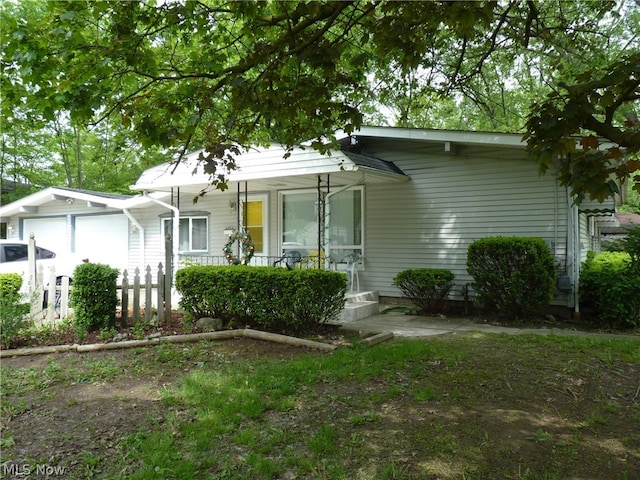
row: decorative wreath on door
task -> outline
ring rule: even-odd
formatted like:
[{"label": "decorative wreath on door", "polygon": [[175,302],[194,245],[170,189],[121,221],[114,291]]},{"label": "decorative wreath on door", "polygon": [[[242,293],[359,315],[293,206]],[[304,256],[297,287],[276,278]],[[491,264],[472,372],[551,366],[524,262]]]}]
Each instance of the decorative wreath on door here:
[{"label": "decorative wreath on door", "polygon": [[[229,237],[223,248],[223,251],[226,259],[230,264],[237,265],[247,265],[250,261],[254,254],[254,244],[249,233],[247,232],[234,231]],[[233,246],[235,242],[239,242],[239,243],[242,254],[239,258],[236,254],[235,255]]]}]

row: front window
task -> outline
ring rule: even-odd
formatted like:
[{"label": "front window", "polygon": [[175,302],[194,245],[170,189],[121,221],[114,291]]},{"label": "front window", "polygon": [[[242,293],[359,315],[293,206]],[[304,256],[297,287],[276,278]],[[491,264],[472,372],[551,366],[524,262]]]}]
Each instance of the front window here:
[{"label": "front window", "polygon": [[[179,219],[179,252],[208,252],[208,216],[186,216]],[[164,236],[172,232],[173,217],[163,219],[163,230]]]},{"label": "front window", "polygon": [[360,187],[347,190],[329,197],[328,205],[325,212],[323,207],[326,200],[326,193],[322,193],[322,201],[319,202],[317,191],[291,192],[283,192],[281,197],[282,207],[282,238],[283,250],[297,250],[304,256],[317,251],[320,244],[322,250],[327,250],[327,240],[332,261],[339,261],[348,254],[353,253],[362,254],[363,248],[362,222],[363,216],[363,191]]},{"label": "front window", "polygon": [[307,254],[312,250],[317,250],[318,246],[319,236],[323,233],[318,231],[318,197],[317,192],[311,191],[302,193],[285,193],[282,198],[283,226],[283,246],[285,250],[290,249],[304,251],[303,254]]},{"label": "front window", "polygon": [[362,225],[362,188],[357,188],[340,193],[330,198],[329,213],[329,242],[331,250],[331,256],[335,261],[340,262],[346,255],[355,253],[362,254],[363,250]]}]

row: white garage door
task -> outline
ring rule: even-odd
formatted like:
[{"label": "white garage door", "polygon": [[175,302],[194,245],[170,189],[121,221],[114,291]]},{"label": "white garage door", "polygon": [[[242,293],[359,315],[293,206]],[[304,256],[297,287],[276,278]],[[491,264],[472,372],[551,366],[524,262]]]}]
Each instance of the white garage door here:
[{"label": "white garage door", "polygon": [[62,217],[23,219],[23,240],[28,240],[31,233],[35,234],[36,245],[49,249],[58,254],[62,254],[69,251],[67,239],[67,221],[66,217]]},{"label": "white garage door", "polygon": [[128,258],[128,232],[129,222],[126,215],[113,215],[79,216],[75,218],[75,251],[83,258],[88,258],[90,262],[109,265],[122,271],[127,268]]}]

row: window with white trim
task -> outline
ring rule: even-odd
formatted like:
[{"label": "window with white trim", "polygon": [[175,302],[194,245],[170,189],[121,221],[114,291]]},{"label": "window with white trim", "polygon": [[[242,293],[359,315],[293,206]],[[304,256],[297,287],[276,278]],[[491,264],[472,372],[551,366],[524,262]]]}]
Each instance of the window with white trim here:
[{"label": "window with white trim", "polygon": [[[179,253],[192,252],[208,252],[208,215],[190,215],[188,216],[180,216],[179,223]],[[172,231],[173,217],[162,218],[162,228],[163,238]]]},{"label": "window with white trim", "polygon": [[335,261],[340,262],[347,254],[357,253],[363,256],[363,187],[358,187],[341,192],[334,196],[330,197],[329,212],[329,227],[328,234],[331,256]]},{"label": "window with white trim", "polygon": [[[363,254],[363,187],[355,187],[329,197],[329,203],[325,215],[328,220],[328,225],[322,225],[318,230],[318,194],[316,190],[281,192],[282,234],[281,238],[283,250],[298,250],[303,256],[318,250],[319,235],[321,245],[325,245],[327,238],[329,242],[328,246],[333,261],[339,261],[348,254],[353,253]],[[323,193],[323,201],[326,201],[326,193]]]}]

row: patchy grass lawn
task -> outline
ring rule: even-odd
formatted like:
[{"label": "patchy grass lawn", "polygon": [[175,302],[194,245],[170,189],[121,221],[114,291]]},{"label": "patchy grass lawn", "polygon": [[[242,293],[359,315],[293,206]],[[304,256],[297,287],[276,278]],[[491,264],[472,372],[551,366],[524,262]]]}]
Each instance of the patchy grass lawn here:
[{"label": "patchy grass lawn", "polygon": [[6,359],[2,360],[2,474],[12,476],[20,468],[64,468],[64,478],[287,479],[640,479],[640,340],[467,334],[413,340],[398,339],[371,347],[341,348],[330,354],[248,339],[185,345],[164,344],[143,349],[79,354],[75,353]]}]

